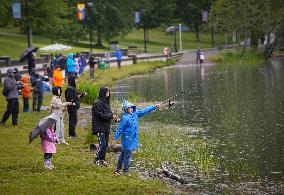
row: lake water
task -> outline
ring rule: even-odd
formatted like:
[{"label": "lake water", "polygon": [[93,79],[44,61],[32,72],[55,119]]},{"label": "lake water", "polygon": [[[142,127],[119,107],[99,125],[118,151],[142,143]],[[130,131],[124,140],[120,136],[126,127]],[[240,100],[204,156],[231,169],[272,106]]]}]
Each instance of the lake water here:
[{"label": "lake water", "polygon": [[117,97],[121,100],[132,92],[139,97],[139,101],[154,102],[162,101],[186,89],[190,88],[190,92],[179,95],[174,100],[176,106],[151,115],[151,120],[154,120],[165,123],[176,124],[185,126],[202,127],[207,130],[203,133],[207,138],[218,140],[218,143],[214,150],[214,154],[219,161],[221,169],[229,172],[228,176],[220,178],[220,182],[230,181],[237,182],[252,180],[251,177],[255,181],[259,180],[264,181],[268,185],[284,180],[284,59],[273,59],[265,65],[255,66],[230,66],[226,67],[217,65],[206,65],[202,67],[192,64],[177,65],[157,70],[155,73],[133,77],[121,81],[117,84],[116,91],[118,92]]}]

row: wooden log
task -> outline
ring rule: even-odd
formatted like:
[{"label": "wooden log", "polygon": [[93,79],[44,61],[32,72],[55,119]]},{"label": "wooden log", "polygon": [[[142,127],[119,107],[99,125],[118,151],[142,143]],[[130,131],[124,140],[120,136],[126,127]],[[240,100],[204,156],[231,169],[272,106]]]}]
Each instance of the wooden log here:
[{"label": "wooden log", "polygon": [[167,169],[165,165],[161,164],[161,169],[162,167],[163,172],[166,176],[167,177],[168,177],[182,184],[186,184],[189,183],[185,180],[187,179],[185,179],[169,170],[170,169]]},{"label": "wooden log", "polygon": [[[114,144],[116,145],[110,144],[112,145],[108,145],[107,152],[121,152],[122,148],[121,144]],[[99,149],[99,144],[90,144],[90,150],[95,151]]]}]

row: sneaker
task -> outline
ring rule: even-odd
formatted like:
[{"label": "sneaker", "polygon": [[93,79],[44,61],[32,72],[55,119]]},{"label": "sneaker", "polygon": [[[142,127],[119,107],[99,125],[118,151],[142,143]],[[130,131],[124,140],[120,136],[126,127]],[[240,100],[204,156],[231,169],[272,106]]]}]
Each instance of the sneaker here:
[{"label": "sneaker", "polygon": [[95,163],[98,167],[99,166],[102,164],[100,164],[100,160],[96,160]]},{"label": "sneaker", "polygon": [[108,163],[106,161],[102,160],[101,160],[100,164],[104,166],[108,167]]},{"label": "sneaker", "polygon": [[130,176],[131,175],[127,172],[124,172],[125,177],[126,176]]},{"label": "sneaker", "polygon": [[5,127],[5,123],[1,121],[0,124],[1,126]]},{"label": "sneaker", "polygon": [[61,143],[67,145],[69,145],[66,141],[62,141]]},{"label": "sneaker", "polygon": [[121,175],[121,172],[117,170],[113,173],[116,175]]},{"label": "sneaker", "polygon": [[49,165],[51,165],[49,160],[45,160],[44,163],[44,167],[49,170],[52,170],[52,167]]}]

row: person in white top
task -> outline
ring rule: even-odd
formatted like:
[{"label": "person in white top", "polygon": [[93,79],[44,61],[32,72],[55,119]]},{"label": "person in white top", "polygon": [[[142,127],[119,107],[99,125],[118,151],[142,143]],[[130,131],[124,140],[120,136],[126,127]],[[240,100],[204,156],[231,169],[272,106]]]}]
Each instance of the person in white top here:
[{"label": "person in white top", "polygon": [[200,64],[201,66],[204,62],[205,57],[204,56],[203,52],[201,52],[200,55]]},{"label": "person in white top", "polygon": [[73,103],[71,102],[67,102],[63,103],[61,99],[62,89],[58,87],[53,87],[52,90],[53,96],[50,104],[51,110],[51,112],[55,114],[56,116],[56,123],[55,129],[56,136],[58,137],[58,141],[59,145],[60,143],[68,145],[70,145],[65,141],[64,136],[64,125],[63,121],[64,115],[64,111],[65,111],[67,106],[69,105],[73,105]]}]

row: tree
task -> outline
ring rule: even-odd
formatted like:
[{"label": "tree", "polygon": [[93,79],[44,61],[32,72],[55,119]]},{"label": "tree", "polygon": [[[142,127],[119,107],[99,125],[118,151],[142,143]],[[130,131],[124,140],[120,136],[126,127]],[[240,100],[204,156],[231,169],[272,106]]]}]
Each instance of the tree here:
[{"label": "tree", "polygon": [[186,0],[177,0],[176,3],[177,5],[175,13],[181,20],[183,22],[189,25],[193,25],[196,36],[196,40],[199,41],[200,28],[199,28],[202,23],[202,10],[207,10],[207,12],[210,8],[211,1],[205,0],[190,0],[192,1]]},{"label": "tree", "polygon": [[2,0],[0,4],[0,19],[1,17],[0,23],[0,27],[6,27],[12,19],[12,9],[11,4],[12,4],[10,0]]},{"label": "tree", "polygon": [[230,32],[236,32],[240,34],[245,34],[245,39],[248,35],[250,38],[252,47],[257,47],[259,38],[274,31],[283,24],[283,15],[284,11],[283,8],[284,6],[281,0],[241,0],[237,1],[231,0],[217,0],[213,5],[209,16],[210,22],[215,24],[222,30]]}]

